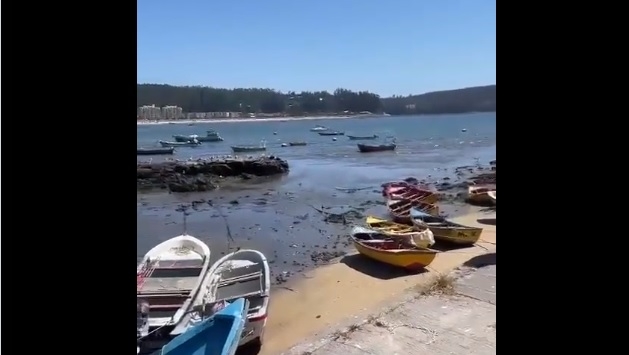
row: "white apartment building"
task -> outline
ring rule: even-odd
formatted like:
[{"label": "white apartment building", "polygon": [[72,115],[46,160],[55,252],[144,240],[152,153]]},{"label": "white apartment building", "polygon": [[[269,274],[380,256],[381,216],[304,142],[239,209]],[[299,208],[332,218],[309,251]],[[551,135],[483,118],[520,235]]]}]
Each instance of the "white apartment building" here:
[{"label": "white apartment building", "polygon": [[182,108],[181,107],[173,106],[165,106],[160,109],[162,110],[161,111],[162,119],[180,119],[184,117]]},{"label": "white apartment building", "polygon": [[138,108],[138,111],[137,116],[141,119],[152,120],[156,120],[161,118],[161,110],[159,107],[155,107],[155,105],[146,105]]}]

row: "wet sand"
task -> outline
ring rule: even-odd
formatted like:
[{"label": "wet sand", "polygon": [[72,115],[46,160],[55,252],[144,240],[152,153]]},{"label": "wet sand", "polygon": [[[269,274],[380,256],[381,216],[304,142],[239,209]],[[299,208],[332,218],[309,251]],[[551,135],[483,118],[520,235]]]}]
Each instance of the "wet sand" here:
[{"label": "wet sand", "polygon": [[418,275],[409,275],[399,270],[363,258],[359,255],[349,255],[342,258],[335,263],[305,273],[304,279],[287,283],[286,288],[273,290],[270,306],[269,315],[263,347],[259,354],[264,355],[276,355],[307,339],[325,334],[341,324],[363,318],[366,314],[378,312],[389,300],[397,298],[412,287],[430,282],[436,274],[448,272],[471,258],[485,253],[489,250],[495,249],[496,239],[495,212],[477,212],[452,219],[456,222],[473,226],[480,226],[484,228],[481,240],[476,246],[444,252],[438,255],[427,271]]}]

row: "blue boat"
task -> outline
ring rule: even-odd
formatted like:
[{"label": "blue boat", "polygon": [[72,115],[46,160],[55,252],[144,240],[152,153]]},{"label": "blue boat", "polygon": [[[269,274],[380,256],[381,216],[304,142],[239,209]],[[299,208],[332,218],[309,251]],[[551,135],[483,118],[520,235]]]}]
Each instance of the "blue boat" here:
[{"label": "blue boat", "polygon": [[243,298],[239,298],[220,311],[176,337],[163,347],[162,350],[155,353],[161,355],[234,355],[237,349],[247,317],[249,302]]}]

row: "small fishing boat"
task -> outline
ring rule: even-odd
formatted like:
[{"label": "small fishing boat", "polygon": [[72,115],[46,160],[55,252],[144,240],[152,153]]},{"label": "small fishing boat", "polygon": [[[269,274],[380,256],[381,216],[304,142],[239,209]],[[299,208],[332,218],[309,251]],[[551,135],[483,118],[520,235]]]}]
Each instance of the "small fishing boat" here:
[{"label": "small fishing boat", "polygon": [[309,130],[315,132],[326,131],[330,129],[326,127],[321,125],[316,125],[316,126]]},{"label": "small fishing boat", "polygon": [[310,129],[310,131],[317,132],[330,130],[327,127],[319,125],[316,126]]},{"label": "small fishing boat", "polygon": [[369,228],[376,230],[386,235],[392,236],[395,235],[403,235],[415,232],[415,227],[405,224],[401,224],[378,218],[371,216],[366,217],[366,223]]},{"label": "small fishing boat", "polygon": [[206,297],[216,303],[245,297],[249,302],[249,308],[246,325],[240,340],[240,345],[251,343],[255,345],[261,345],[267,318],[270,295],[270,271],[268,262],[264,254],[256,250],[243,249],[226,255],[217,261],[210,269],[208,276]]},{"label": "small fishing boat", "polygon": [[358,148],[361,153],[377,152],[388,151],[393,151],[397,148],[395,143],[391,143],[389,144],[372,145],[366,144],[357,144]]},{"label": "small fishing boat", "polygon": [[175,148],[173,147],[169,147],[167,148],[137,148],[137,155],[160,155],[173,154]]},{"label": "small fishing boat", "polygon": [[192,327],[182,334],[177,336],[164,346],[158,354],[161,355],[235,355],[245,325],[249,303],[245,298],[239,298],[221,309],[205,318],[198,324]]},{"label": "small fishing boat", "polygon": [[307,142],[288,142],[289,146],[306,146],[307,144]]},{"label": "small fishing boat", "polygon": [[489,197],[493,200],[494,204],[496,203],[496,190],[492,190],[494,191],[490,191],[487,193]]},{"label": "small fishing boat", "polygon": [[494,201],[488,194],[491,191],[495,191],[495,188],[484,186],[473,185],[468,187],[468,194],[466,200],[468,203],[480,205],[492,205]]},{"label": "small fishing boat", "polygon": [[[147,321],[141,324],[138,320],[138,339],[142,338],[141,345],[150,348],[160,348],[165,337],[181,320],[192,307],[202,301],[205,278],[209,269],[210,249],[205,243],[190,235],[184,234],[165,241],[148,251],[137,268],[137,292],[138,310],[142,309]],[[160,332],[152,332],[159,327]]]},{"label": "small fishing boat", "polygon": [[372,259],[391,265],[404,268],[412,272],[421,271],[433,261],[438,253],[438,251],[425,248],[413,248],[403,245],[400,241],[392,239],[371,239],[370,235],[359,234],[355,235],[349,235],[356,249],[360,254]]},{"label": "small fishing boat", "polygon": [[449,221],[442,217],[432,215],[414,208],[410,212],[411,220],[414,226],[421,228],[428,228],[433,231],[435,239],[455,244],[464,245],[471,245],[476,243],[480,238],[483,229],[481,228],[465,226]]},{"label": "small fishing boat", "polygon": [[417,200],[411,200],[403,199],[401,200],[388,200],[386,203],[389,212],[395,222],[402,223],[411,224],[410,211],[412,208],[416,208],[425,212],[432,215],[439,215],[439,210],[438,206]]},{"label": "small fishing boat", "polygon": [[408,186],[406,187],[385,189],[383,193],[388,200],[400,200],[405,199],[415,201],[420,201],[431,204],[436,204],[439,200],[439,195],[432,191],[426,190],[416,186]]},{"label": "small fishing boat", "polygon": [[322,136],[335,136],[344,135],[344,132],[336,131],[322,131],[318,133],[318,134]]},{"label": "small fishing boat", "polygon": [[408,233],[395,233],[389,234],[372,229],[356,226],[352,228],[351,234],[355,237],[362,240],[369,239],[377,240],[390,238],[398,241],[408,247],[430,248],[435,242],[433,234],[428,228],[424,228],[421,232],[416,231],[412,231]]},{"label": "small fishing boat", "polygon": [[195,139],[200,142],[220,142],[225,140],[219,135],[219,133],[213,130],[206,131],[206,136],[190,135],[172,135],[176,142],[187,142],[195,140]]},{"label": "small fishing boat", "polygon": [[266,142],[262,141],[259,146],[232,146],[231,148],[234,153],[251,152],[257,152],[266,151]]},{"label": "small fishing boat", "polygon": [[356,136],[348,135],[346,136],[350,139],[348,140],[374,140],[378,138],[378,136],[374,134],[375,135],[367,136]]},{"label": "small fishing boat", "polygon": [[201,143],[201,142],[195,140],[184,142],[180,142],[164,141],[160,140],[159,142],[162,147],[196,147],[202,144]]}]

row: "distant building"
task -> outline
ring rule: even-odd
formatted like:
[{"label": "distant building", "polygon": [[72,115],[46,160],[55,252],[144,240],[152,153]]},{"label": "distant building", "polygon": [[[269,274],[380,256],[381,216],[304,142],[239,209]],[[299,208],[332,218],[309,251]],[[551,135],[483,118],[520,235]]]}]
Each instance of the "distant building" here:
[{"label": "distant building", "polygon": [[180,119],[184,117],[182,108],[181,107],[173,106],[165,106],[161,108],[161,113],[162,119],[173,120],[175,120]]},{"label": "distant building", "polygon": [[146,105],[138,108],[138,110],[137,114],[138,118],[148,120],[156,120],[161,118],[161,110],[160,108],[155,106],[156,105]]}]

